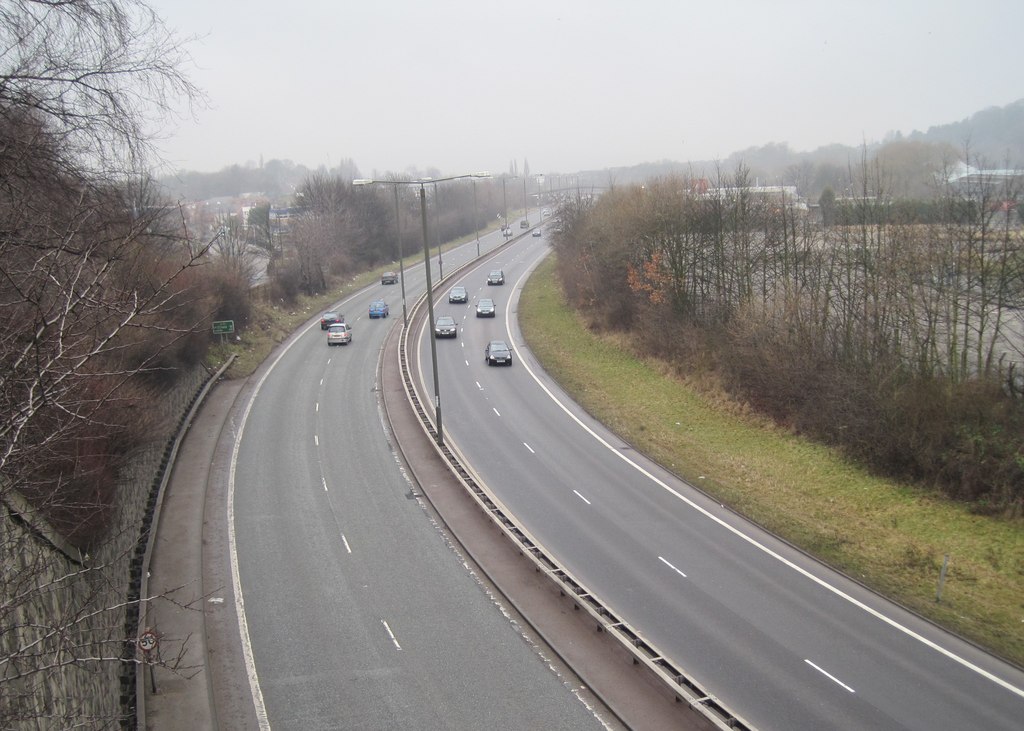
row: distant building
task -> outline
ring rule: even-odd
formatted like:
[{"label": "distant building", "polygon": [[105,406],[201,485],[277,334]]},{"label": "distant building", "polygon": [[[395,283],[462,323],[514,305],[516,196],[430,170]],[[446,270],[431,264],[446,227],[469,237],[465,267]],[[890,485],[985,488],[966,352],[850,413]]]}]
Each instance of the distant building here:
[{"label": "distant building", "polygon": [[276,230],[284,230],[288,229],[292,221],[298,217],[305,211],[305,207],[282,207],[278,208],[272,207],[269,212],[270,226]]},{"label": "distant building", "polygon": [[1010,169],[979,169],[961,162],[957,167],[947,178],[946,182],[963,195],[971,197],[978,197],[983,194],[1009,192],[1016,198],[1024,184],[1024,170]]},{"label": "distant building", "polygon": [[731,187],[709,188],[701,192],[701,195],[722,200],[734,200],[742,194],[760,200],[779,205],[786,205],[800,211],[806,212],[808,208],[806,201],[798,194],[796,186],[746,186],[744,187]]}]

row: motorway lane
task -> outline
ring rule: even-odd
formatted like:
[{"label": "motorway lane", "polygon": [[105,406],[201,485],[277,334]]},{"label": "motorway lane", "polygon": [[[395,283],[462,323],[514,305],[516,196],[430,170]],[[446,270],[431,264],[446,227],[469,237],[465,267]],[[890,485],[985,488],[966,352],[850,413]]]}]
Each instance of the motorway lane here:
[{"label": "motorway lane", "polygon": [[[386,330],[401,314],[399,287],[375,286],[355,295],[340,307],[354,328],[352,345],[327,347],[324,333],[313,323],[253,376],[261,380],[239,438],[234,488],[234,515],[240,584],[259,691],[254,702],[264,704],[269,727],[305,729],[350,728],[457,729],[490,727],[583,729],[604,727],[562,678],[551,671],[433,523],[403,472],[383,424],[376,378],[377,357]],[[368,320],[367,302],[384,294],[393,314],[389,320]],[[422,291],[422,266],[406,271],[406,291]],[[475,252],[475,245],[444,254],[446,268]]]},{"label": "motorway lane", "polygon": [[[565,414],[526,373],[522,359],[533,360],[521,347],[513,368],[490,368],[483,364],[483,346],[492,336],[522,344],[510,306],[518,278],[544,250],[541,241],[527,239],[461,278],[472,296],[492,296],[500,306],[495,321],[472,318],[472,301],[458,341],[437,344],[445,430],[482,479],[545,547],[602,599],[745,718],[761,728],[1020,728],[1024,710],[1022,674],[897,609],[744,523],[646,460],[599,426],[591,424],[612,447],[604,447]],[[877,617],[876,610],[995,673],[1015,687],[1005,688]],[[504,287],[481,286],[493,262],[501,262],[508,282]],[[861,608],[811,577],[818,576],[865,605]],[[618,455],[629,455],[657,479],[643,474]],[[430,372],[421,340],[420,359],[426,381]],[[763,549],[743,536],[754,535]]]}]

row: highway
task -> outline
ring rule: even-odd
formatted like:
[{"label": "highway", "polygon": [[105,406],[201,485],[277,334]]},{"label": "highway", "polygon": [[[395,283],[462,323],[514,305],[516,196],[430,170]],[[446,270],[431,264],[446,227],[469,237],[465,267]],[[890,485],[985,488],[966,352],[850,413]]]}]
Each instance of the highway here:
[{"label": "highway", "polygon": [[[546,252],[546,238],[527,237],[448,283],[438,294],[435,314],[452,314],[461,327],[458,339],[437,341],[440,398],[447,442],[463,455],[489,490],[549,553],[664,654],[680,665],[753,727],[761,729],[1024,729],[1024,674],[880,598],[758,529],[643,457],[584,413],[545,375],[526,348],[515,321],[516,304],[524,277]],[[483,351],[489,339],[503,339],[515,348],[511,368],[488,367]],[[423,402],[431,403],[433,390],[427,333],[421,333],[417,344]],[[496,318],[475,318],[474,302],[480,297],[492,297],[498,306]],[[471,295],[467,305],[447,305],[447,288],[462,283]],[[507,278],[504,286],[485,285],[488,270],[502,267]]]},{"label": "highway", "polygon": [[[353,343],[329,348],[317,321],[312,320],[258,369],[236,430],[229,508],[236,605],[243,620],[242,639],[252,699],[261,728],[291,729],[382,728],[423,729],[515,728],[616,729],[615,722],[599,718],[584,690],[543,656],[446,537],[409,479],[394,449],[382,410],[377,368],[385,332],[402,317],[400,286],[375,285],[340,303],[339,309],[353,326]],[[406,269],[405,288],[410,297],[424,290],[423,264]],[[390,304],[391,318],[369,320],[367,303],[381,296]],[[446,270],[475,254],[474,243],[444,254]],[[481,240],[486,250],[504,241],[497,232]]]}]

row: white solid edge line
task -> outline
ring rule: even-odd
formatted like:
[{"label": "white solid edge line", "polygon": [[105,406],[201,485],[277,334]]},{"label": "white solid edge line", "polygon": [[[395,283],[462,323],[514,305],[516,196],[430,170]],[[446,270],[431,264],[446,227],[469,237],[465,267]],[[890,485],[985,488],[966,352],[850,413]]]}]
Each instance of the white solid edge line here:
[{"label": "white solid edge line", "polygon": [[270,725],[255,666],[251,642],[245,612],[237,555],[237,544],[234,523],[234,500],[236,467],[241,440],[249,414],[256,396],[270,372],[287,350],[287,347],[274,362],[258,383],[241,417],[239,429],[235,437],[229,469],[229,478],[227,508],[227,522],[232,583],[244,661],[257,720],[261,731],[270,731]]},{"label": "white solid edge line", "polygon": [[[689,506],[756,548],[841,598],[910,637],[972,671],[1023,698],[1024,690],[993,674],[878,611],[791,561],[708,511],[677,491],[635,462],[596,433],[571,412],[537,376],[521,355],[519,361],[536,383],[558,407],[605,448],[663,489]],[[517,350],[509,327],[509,317],[512,297],[506,302],[505,327],[512,349]],[[514,285],[521,290],[523,281],[530,272],[529,268]]]},{"label": "white solid edge line", "polygon": [[[234,500],[236,467],[241,441],[249,415],[258,394],[266,380],[283,357],[299,340],[302,335],[313,327],[312,323],[306,329],[285,346],[258,382],[241,416],[238,431],[235,437],[229,469],[227,505],[227,526],[232,584],[239,627],[241,645],[256,716],[261,731],[270,731],[271,728],[256,669],[244,606],[237,554],[237,542],[234,524]],[[341,303],[355,297],[360,293],[355,293]]]}]

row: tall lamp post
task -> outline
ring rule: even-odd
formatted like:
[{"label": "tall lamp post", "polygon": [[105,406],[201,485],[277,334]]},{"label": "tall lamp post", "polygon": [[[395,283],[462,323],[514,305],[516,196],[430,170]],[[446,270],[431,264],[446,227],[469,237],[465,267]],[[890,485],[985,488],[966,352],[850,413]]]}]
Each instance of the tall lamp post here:
[{"label": "tall lamp post", "polygon": [[427,183],[435,183],[467,178],[491,177],[489,173],[481,172],[430,180],[390,181],[385,180],[359,179],[353,181],[353,185],[388,184],[396,186],[401,185],[418,185],[419,188],[426,282],[426,292],[428,303],[429,334],[433,380],[436,433],[436,441],[439,446],[443,446],[443,433],[441,403],[439,388],[439,378],[436,348],[434,308],[430,267],[430,247],[428,233],[425,187]]},{"label": "tall lamp post", "polygon": [[503,195],[504,217],[504,229],[507,229],[508,225],[507,208],[508,208],[507,203],[506,180],[506,176],[504,174],[502,177]]},{"label": "tall lamp post", "polygon": [[435,233],[438,249],[439,282],[443,277],[442,246],[440,235],[439,213],[440,203],[437,185],[437,181],[433,181],[435,220]]},{"label": "tall lamp post", "polygon": [[527,194],[527,178],[528,176],[524,174],[523,179],[524,194],[523,197],[525,217],[528,227],[529,223],[529,208]]},{"label": "tall lamp post", "polygon": [[480,240],[479,231],[480,227],[479,224],[477,200],[477,193],[475,178],[471,181],[473,186],[474,216],[473,218],[476,237],[476,254],[478,259],[480,256]]},{"label": "tall lamp post", "polygon": [[399,280],[401,290],[403,319],[403,328],[408,326],[404,271],[404,253],[400,230],[400,213],[398,191],[398,186],[411,183],[413,181],[357,179],[352,181],[354,186],[358,186],[376,184],[391,185],[393,189],[396,221],[396,234],[398,247],[400,275]]},{"label": "tall lamp post", "polygon": [[507,185],[506,184],[508,180],[517,180],[518,176],[510,176],[503,174],[502,177],[503,195],[504,217],[504,222],[506,230],[509,226],[508,221]]},{"label": "tall lamp post", "polygon": [[404,249],[401,237],[400,224],[400,214],[398,190],[398,184],[392,186],[394,193],[395,210],[396,220],[396,234],[398,246],[400,275],[399,278],[402,298],[403,328],[408,328],[406,298],[404,272]]}]

